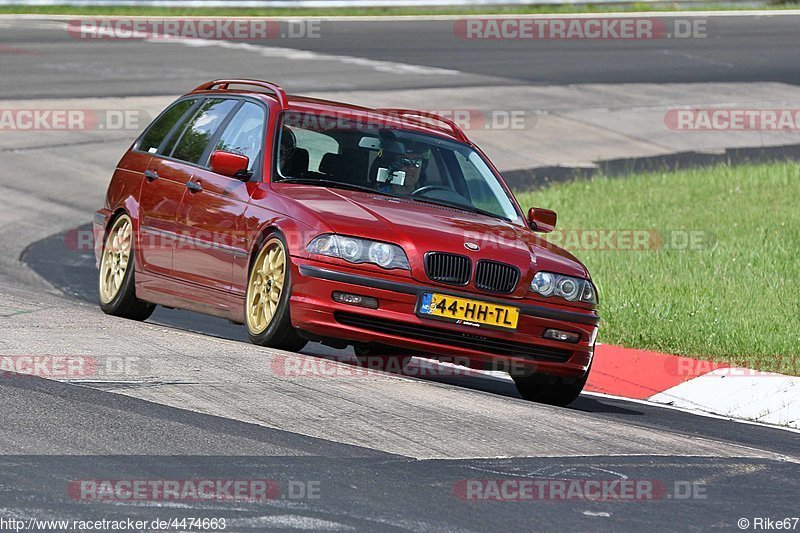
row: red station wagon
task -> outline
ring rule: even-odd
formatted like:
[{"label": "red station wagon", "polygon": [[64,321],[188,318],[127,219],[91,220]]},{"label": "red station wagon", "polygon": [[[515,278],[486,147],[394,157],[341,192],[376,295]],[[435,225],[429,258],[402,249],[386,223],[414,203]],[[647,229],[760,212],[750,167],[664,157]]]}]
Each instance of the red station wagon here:
[{"label": "red station wagon", "polygon": [[145,130],[119,162],[108,189],[105,206],[94,215],[100,306],[108,314],[139,320],[148,319],[156,305],[191,310],[244,324],[253,343],[285,350],[299,350],[310,340],[341,348],[352,344],[361,363],[383,367],[403,364],[413,355],[450,361],[476,368],[508,370],[523,398],[562,406],[575,400],[585,384],[592,361],[598,323],[596,290],[585,267],[573,256],[536,235],[554,230],[556,213],[533,207],[525,215],[495,167],[452,120],[420,111],[367,108],[287,94],[277,84],[253,80],[218,80],[206,83],[174,102]]}]

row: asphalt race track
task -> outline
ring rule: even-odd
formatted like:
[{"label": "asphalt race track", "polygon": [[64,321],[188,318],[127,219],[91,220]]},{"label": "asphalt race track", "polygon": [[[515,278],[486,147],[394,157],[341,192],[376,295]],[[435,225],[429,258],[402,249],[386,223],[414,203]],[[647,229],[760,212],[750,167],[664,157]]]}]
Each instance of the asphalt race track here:
[{"label": "asphalt race track", "polygon": [[[348,355],[313,344],[301,356],[250,346],[241,327],[192,313],[161,309],[143,325],[105,316],[95,305],[93,252],[68,245],[102,202],[114,164],[137,132],[0,132],[0,355],[62,354],[91,357],[97,372],[82,379],[50,380],[4,373],[0,377],[0,519],[227,518],[228,530],[431,531],[738,530],[738,519],[797,517],[797,495],[800,491],[800,440],[795,432],[586,394],[566,409],[523,402],[508,379],[471,375],[416,377],[355,373],[349,365],[331,361]],[[652,42],[467,42],[452,38],[452,21],[321,22],[321,38],[218,45],[119,41],[93,42],[71,39],[57,20],[0,18],[0,93],[6,102],[22,101],[29,107],[119,106],[156,111],[168,101],[204,81],[231,75],[276,80],[294,92],[372,92],[437,88],[483,92],[486,99],[499,86],[609,84],[767,83],[800,84],[800,16],[760,17],[710,17],[709,38]],[[272,480],[280,491],[265,501],[91,501],[73,490],[77,480]],[[464,496],[469,480],[645,481],[662,490],[633,501],[483,501]],[[339,371],[329,378],[285,372],[293,363],[315,365],[322,361]],[[118,361],[134,363],[119,370]]]},{"label": "asphalt race track", "polygon": [[[390,89],[444,86],[484,85],[489,80],[503,79],[507,84],[664,83],[773,81],[800,84],[797,66],[797,16],[759,17],[730,16],[709,18],[704,39],[681,39],[582,41],[466,40],[453,37],[453,20],[372,21],[319,21],[318,38],[284,39],[245,43],[275,50],[266,58],[279,60],[293,50],[460,71],[464,76],[411,73],[403,76],[403,68],[353,79],[333,61],[328,65],[311,62],[314,72],[303,62],[284,61],[279,73],[285,85],[295,91]],[[3,54],[3,98],[25,98],[181,94],[195,81],[242,74],[268,78],[271,72],[257,65],[250,53],[231,53],[237,49],[212,46],[190,47],[174,43],[112,41],[77,40],[39,20],[23,24],[4,19],[2,41],[29,52],[48,51],[41,67],[31,71],[29,54]]]}]

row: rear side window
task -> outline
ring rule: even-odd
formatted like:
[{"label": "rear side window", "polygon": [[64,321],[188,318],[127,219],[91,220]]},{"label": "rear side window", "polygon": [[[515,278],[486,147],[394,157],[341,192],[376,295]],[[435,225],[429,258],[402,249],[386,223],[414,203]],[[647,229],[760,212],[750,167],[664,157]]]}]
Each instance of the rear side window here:
[{"label": "rear side window", "polygon": [[319,166],[323,157],[327,154],[340,154],[340,147],[337,140],[327,135],[306,129],[294,128],[289,127],[295,135],[297,148],[306,149],[309,153],[309,171],[319,172]]},{"label": "rear side window", "polygon": [[172,153],[172,157],[183,161],[198,164],[209,142],[228,115],[239,102],[236,100],[215,98],[205,101],[187,126]]},{"label": "rear side window", "polygon": [[166,111],[157,118],[148,128],[141,140],[138,147],[139,150],[151,153],[155,153],[173,127],[195,103],[197,99],[185,99],[174,104]]},{"label": "rear side window", "polygon": [[249,157],[249,166],[248,170],[252,171],[255,165],[260,159],[263,143],[263,136],[265,120],[265,111],[261,106],[250,102],[245,102],[227,126],[217,142],[214,149],[243,155]]}]

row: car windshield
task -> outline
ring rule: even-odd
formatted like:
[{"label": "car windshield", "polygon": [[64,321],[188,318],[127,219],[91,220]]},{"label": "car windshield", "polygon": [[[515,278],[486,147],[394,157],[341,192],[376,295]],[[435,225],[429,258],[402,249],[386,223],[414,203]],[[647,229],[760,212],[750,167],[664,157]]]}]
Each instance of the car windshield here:
[{"label": "car windshield", "polygon": [[293,182],[323,186],[356,189],[454,207],[512,221],[518,221],[520,217],[509,195],[481,156],[468,145],[416,132],[312,114],[285,113],[281,127],[276,181]]}]

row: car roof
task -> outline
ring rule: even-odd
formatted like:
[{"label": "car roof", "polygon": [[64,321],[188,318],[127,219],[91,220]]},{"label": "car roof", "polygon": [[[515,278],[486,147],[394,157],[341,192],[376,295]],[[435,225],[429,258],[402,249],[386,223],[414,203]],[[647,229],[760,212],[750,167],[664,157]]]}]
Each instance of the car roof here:
[{"label": "car roof", "polygon": [[[264,80],[214,80],[198,87],[190,93],[217,94],[241,94],[257,97],[272,107],[277,107],[281,110],[320,115],[326,115],[369,123],[377,122],[393,128],[408,130],[444,137],[450,140],[471,144],[463,130],[451,119],[427,111],[395,108],[387,109],[372,108],[330,100],[296,95],[287,95],[279,85]],[[231,85],[238,87],[232,90]]]}]

